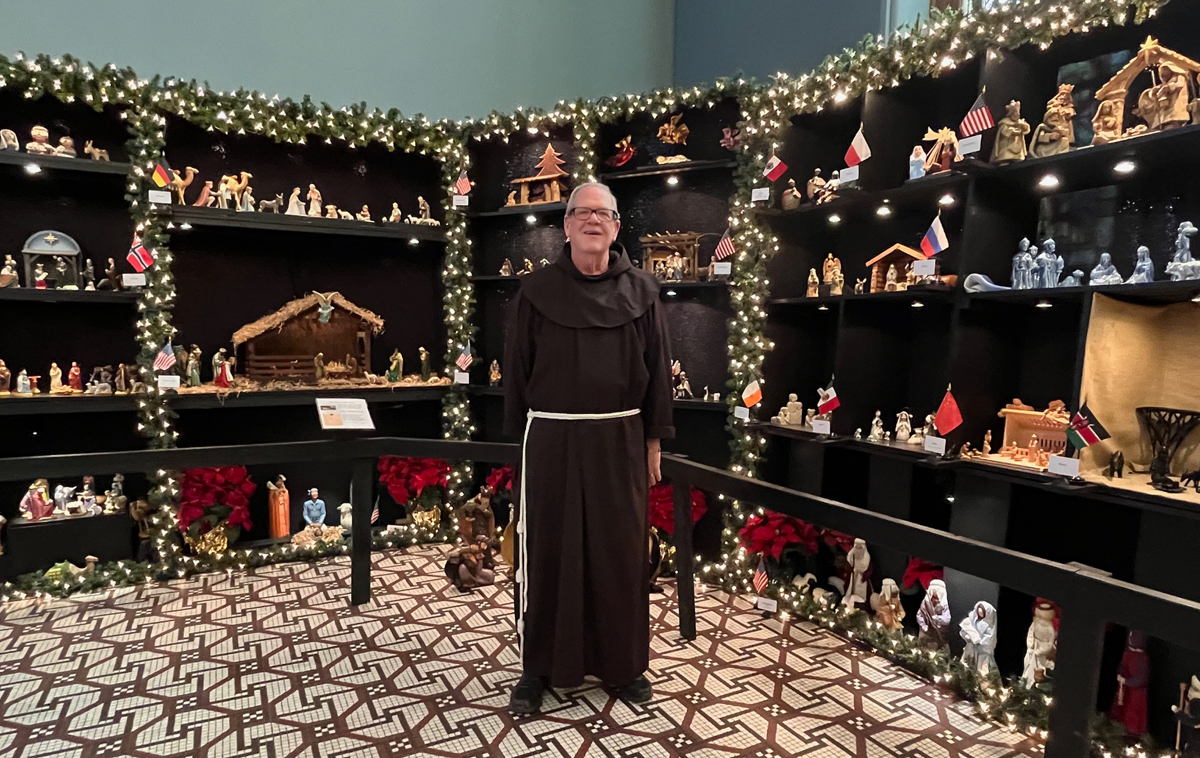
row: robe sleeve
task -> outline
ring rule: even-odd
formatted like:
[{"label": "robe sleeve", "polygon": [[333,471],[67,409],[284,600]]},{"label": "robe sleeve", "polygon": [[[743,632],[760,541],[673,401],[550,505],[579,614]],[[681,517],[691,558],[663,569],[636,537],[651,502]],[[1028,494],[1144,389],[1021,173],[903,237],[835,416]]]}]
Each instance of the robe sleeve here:
[{"label": "robe sleeve", "polygon": [[533,369],[535,348],[533,337],[533,306],[522,293],[510,304],[506,343],[503,380],[505,388],[504,417],[504,433],[509,436],[518,436],[523,433],[529,408],[527,396],[527,385]]},{"label": "robe sleeve", "polygon": [[646,437],[656,439],[672,439],[676,435],[673,423],[673,390],[671,380],[668,331],[661,303],[655,302],[646,314],[647,322],[644,358],[649,376],[646,396],[641,409]]}]

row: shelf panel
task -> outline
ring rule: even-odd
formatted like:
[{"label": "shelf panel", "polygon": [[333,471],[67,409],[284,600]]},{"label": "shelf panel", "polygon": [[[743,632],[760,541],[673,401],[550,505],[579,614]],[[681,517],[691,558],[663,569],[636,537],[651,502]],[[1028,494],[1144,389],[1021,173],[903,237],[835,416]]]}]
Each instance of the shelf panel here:
[{"label": "shelf panel", "polygon": [[37,155],[3,149],[0,153],[0,166],[13,166],[23,168],[27,165],[34,164],[46,170],[125,177],[130,173],[131,168],[130,163],[97,161],[85,156],[73,158],[45,155]]},{"label": "shelf panel", "polygon": [[114,292],[109,291],[61,290],[49,289],[41,290],[33,288],[22,287],[0,289],[0,301],[51,303],[69,302],[74,303],[114,304],[119,303],[128,305],[136,304],[141,294],[137,292],[127,291]]},{"label": "shelf panel", "polygon": [[106,395],[90,396],[85,395],[57,396],[44,393],[32,396],[18,396],[14,394],[7,397],[0,397],[0,416],[21,416],[105,412],[130,412],[136,409],[135,397],[128,395]]},{"label": "shelf panel", "polygon": [[915,286],[900,292],[867,293],[859,295],[851,293],[840,296],[832,296],[808,298],[783,298],[767,300],[767,306],[807,306],[818,307],[822,305],[829,305],[840,301],[862,303],[870,303],[877,302],[892,303],[906,301],[944,301],[953,298],[955,288],[944,285]]},{"label": "shelf panel", "polygon": [[546,203],[534,205],[514,206],[506,206],[494,211],[469,212],[465,215],[470,219],[505,217],[558,213],[565,213],[566,205],[563,201],[556,203]]},{"label": "shelf panel", "polygon": [[[156,208],[156,213],[178,224],[187,223],[196,227],[336,235],[341,236],[385,238],[407,243],[413,240],[424,242],[446,243],[444,228],[411,224],[393,224],[307,217],[253,212],[240,213],[233,211],[174,205]],[[177,227],[172,233],[177,234],[181,232]]]},{"label": "shelf panel", "polygon": [[[817,205],[807,201],[798,208],[790,210],[760,207],[754,209],[754,213],[764,219],[784,225],[788,223],[805,223],[825,219],[834,214],[840,216],[843,222],[854,216],[875,212],[876,208],[886,202],[895,211],[918,209],[934,211],[939,197],[947,192],[957,190],[969,180],[969,175],[957,171],[950,171],[910,181],[898,187],[884,191],[872,192],[851,188],[843,191],[837,199],[825,204]],[[956,202],[964,202],[965,198],[959,197]]]},{"label": "shelf panel", "polygon": [[490,275],[471,276],[471,280],[476,283],[494,284],[519,283],[522,277],[514,275],[512,276]]},{"label": "shelf panel", "polygon": [[731,170],[737,167],[736,160],[721,161],[717,160],[703,160],[661,165],[655,164],[632,169],[601,172],[597,178],[602,182],[702,171],[725,170]]},{"label": "shelf panel", "polygon": [[698,399],[676,399],[672,401],[675,409],[680,410],[696,411],[719,412],[723,414],[728,412],[728,407],[725,400],[715,402]]},{"label": "shelf panel", "polygon": [[1089,293],[1102,294],[1122,301],[1150,305],[1168,304],[1191,301],[1200,296],[1200,280],[1185,281],[1158,281],[1146,284],[1089,286],[1057,288],[1042,288],[1022,290],[1006,290],[990,292],[967,293],[968,304],[989,302],[1034,305],[1044,301],[1052,305],[1055,301],[1068,302],[1083,300]]}]

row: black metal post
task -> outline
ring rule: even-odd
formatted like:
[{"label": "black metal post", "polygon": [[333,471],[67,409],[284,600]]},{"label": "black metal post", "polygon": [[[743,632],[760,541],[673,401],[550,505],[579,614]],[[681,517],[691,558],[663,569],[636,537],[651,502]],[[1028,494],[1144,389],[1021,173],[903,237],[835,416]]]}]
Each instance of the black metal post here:
[{"label": "black metal post", "polygon": [[1101,662],[1106,624],[1103,618],[1077,603],[1063,606],[1054,673],[1054,691],[1049,720],[1049,735],[1045,751],[1046,758],[1086,758],[1089,754],[1089,724],[1096,710],[1099,682],[1099,668]]},{"label": "black metal post", "polygon": [[352,471],[352,490],[351,501],[352,509],[351,574],[351,604],[362,605],[370,601],[371,549],[372,545],[371,530],[372,495],[375,463],[374,459],[358,459],[353,462]]},{"label": "black metal post", "polygon": [[675,527],[674,539],[678,610],[681,633],[685,639],[694,640],[696,636],[696,620],[695,613],[692,518],[689,485],[685,482],[676,479],[672,485],[674,505]]}]

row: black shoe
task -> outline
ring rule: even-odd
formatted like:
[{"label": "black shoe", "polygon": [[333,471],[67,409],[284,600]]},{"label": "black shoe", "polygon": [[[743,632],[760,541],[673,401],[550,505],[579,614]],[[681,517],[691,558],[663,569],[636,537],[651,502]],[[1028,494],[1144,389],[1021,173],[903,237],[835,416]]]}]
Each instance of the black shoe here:
[{"label": "black shoe", "polygon": [[536,676],[523,675],[514,688],[510,697],[509,709],[511,713],[519,715],[535,714],[540,710],[544,686],[541,678]]},{"label": "black shoe", "polygon": [[631,683],[620,688],[618,694],[621,699],[631,703],[645,703],[652,699],[653,695],[652,687],[646,676],[640,676]]}]

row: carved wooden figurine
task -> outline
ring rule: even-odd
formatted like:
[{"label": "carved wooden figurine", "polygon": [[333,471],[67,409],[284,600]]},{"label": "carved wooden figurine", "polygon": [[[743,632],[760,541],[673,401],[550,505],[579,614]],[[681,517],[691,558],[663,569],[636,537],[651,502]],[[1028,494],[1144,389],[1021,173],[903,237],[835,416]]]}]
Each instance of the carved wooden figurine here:
[{"label": "carved wooden figurine", "polygon": [[1008,103],[1006,110],[1006,116],[999,121],[991,159],[992,163],[1003,164],[1025,160],[1027,155],[1026,140],[1031,128],[1027,121],[1021,118],[1021,102],[1013,100]]}]

